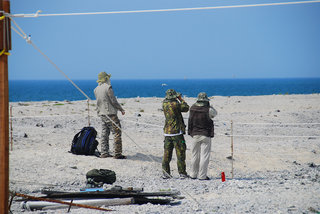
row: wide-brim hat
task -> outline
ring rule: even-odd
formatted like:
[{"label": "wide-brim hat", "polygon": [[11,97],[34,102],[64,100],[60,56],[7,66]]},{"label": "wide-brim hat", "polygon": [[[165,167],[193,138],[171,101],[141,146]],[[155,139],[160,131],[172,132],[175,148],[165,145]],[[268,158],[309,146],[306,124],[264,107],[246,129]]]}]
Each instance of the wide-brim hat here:
[{"label": "wide-brim hat", "polygon": [[108,74],[105,72],[100,72],[98,75],[98,80],[97,81],[98,83],[105,82],[109,79],[110,79],[111,75],[112,74]]},{"label": "wide-brim hat", "polygon": [[202,92],[198,94],[197,102],[205,102],[203,101],[209,102],[210,100],[205,92]]},{"label": "wide-brim hat", "polygon": [[166,92],[166,97],[164,98],[169,99],[174,99],[180,96],[182,94],[178,92],[177,92],[173,89],[168,89]]}]

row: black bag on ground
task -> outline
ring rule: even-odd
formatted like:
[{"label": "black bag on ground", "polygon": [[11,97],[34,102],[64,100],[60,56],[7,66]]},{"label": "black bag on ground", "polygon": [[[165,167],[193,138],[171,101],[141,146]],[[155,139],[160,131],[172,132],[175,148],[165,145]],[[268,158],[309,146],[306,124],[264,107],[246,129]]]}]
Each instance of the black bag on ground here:
[{"label": "black bag on ground", "polygon": [[79,155],[96,155],[97,151],[98,142],[96,139],[97,131],[92,127],[83,127],[82,130],[75,135],[72,141],[71,149],[71,153]]},{"label": "black bag on ground", "polygon": [[86,173],[87,183],[88,184],[92,184],[96,186],[100,186],[104,184],[104,183],[109,184],[113,184],[116,180],[116,174],[114,171],[106,169],[92,169]]}]

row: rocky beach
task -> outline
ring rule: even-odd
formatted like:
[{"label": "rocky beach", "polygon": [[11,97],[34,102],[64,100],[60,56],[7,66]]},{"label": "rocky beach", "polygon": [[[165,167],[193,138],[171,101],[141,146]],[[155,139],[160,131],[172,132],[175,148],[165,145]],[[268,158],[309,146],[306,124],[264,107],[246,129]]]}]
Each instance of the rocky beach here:
[{"label": "rocky beach", "polygon": [[[157,205],[151,204],[110,206],[111,213],[272,213],[320,213],[320,94],[303,95],[234,96],[212,96],[210,103],[219,113],[214,119],[215,127],[215,136],[212,141],[212,148],[208,174],[211,180],[205,181],[178,178],[175,153],[171,162],[172,179],[162,180],[161,164],[163,152],[163,131],[164,117],[161,108],[162,98],[152,97],[122,98],[118,99],[125,110],[125,115],[118,114],[122,126],[123,152],[127,159],[100,158],[93,156],[76,155],[69,153],[73,136],[90,123],[98,132],[97,139],[100,143],[101,122],[95,111],[95,101],[52,101],[30,102],[11,102],[10,131],[10,191],[35,196],[41,196],[41,189],[49,189],[57,191],[78,191],[86,185],[86,173],[92,169],[109,169],[115,171],[117,179],[113,185],[127,187],[142,188],[148,192],[156,191],[177,190],[183,196],[170,205]],[[67,209],[32,211],[21,209],[19,197],[15,197],[11,206],[12,213],[66,213]],[[102,211],[80,208],[71,208],[70,213],[102,213]],[[190,166],[190,148],[192,137],[185,135],[187,147],[187,173]],[[191,106],[197,98],[185,97],[186,102]],[[221,172],[225,172],[226,182],[221,181]],[[183,113],[186,125],[189,114]],[[112,150],[112,133],[110,144]]]}]

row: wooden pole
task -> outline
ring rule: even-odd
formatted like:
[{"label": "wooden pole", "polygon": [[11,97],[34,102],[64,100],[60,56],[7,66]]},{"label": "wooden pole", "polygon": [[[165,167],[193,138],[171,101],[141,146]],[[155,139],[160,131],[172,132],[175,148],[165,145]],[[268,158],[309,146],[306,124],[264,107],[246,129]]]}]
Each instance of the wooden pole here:
[{"label": "wooden pole", "polygon": [[90,123],[90,112],[89,105],[90,107],[89,99],[87,100],[88,108],[88,126],[92,125]]},{"label": "wooden pole", "polygon": [[231,119],[231,155],[232,167],[231,171],[232,177],[233,180],[234,176],[234,170],[233,161],[234,163],[233,152],[234,148],[233,141],[233,122]]},{"label": "wooden pole", "polygon": [[[10,22],[9,18],[5,18],[0,21],[0,48],[1,53],[3,53],[0,57],[0,213],[8,214],[9,190],[9,103],[8,80],[8,57],[6,53],[11,49],[11,41]],[[3,11],[10,13],[10,0],[0,0],[0,11]],[[1,12],[1,18],[4,14]]]}]

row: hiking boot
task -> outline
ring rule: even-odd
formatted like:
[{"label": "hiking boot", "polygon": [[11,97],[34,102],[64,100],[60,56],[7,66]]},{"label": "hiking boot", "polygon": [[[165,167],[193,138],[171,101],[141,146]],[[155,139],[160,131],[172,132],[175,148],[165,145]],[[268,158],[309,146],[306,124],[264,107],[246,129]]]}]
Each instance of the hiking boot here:
[{"label": "hiking boot", "polygon": [[190,177],[186,174],[180,174],[179,177],[180,175],[180,179],[185,179]]},{"label": "hiking boot", "polygon": [[117,155],[116,156],[115,154],[114,159],[126,159],[127,157],[121,154]]},{"label": "hiking boot", "polygon": [[113,157],[111,154],[107,153],[100,155],[100,158],[104,158]]},{"label": "hiking boot", "polygon": [[207,176],[203,179],[198,179],[201,180],[212,180]]},{"label": "hiking boot", "polygon": [[160,177],[163,179],[170,179],[172,177],[169,175],[165,174]]}]

